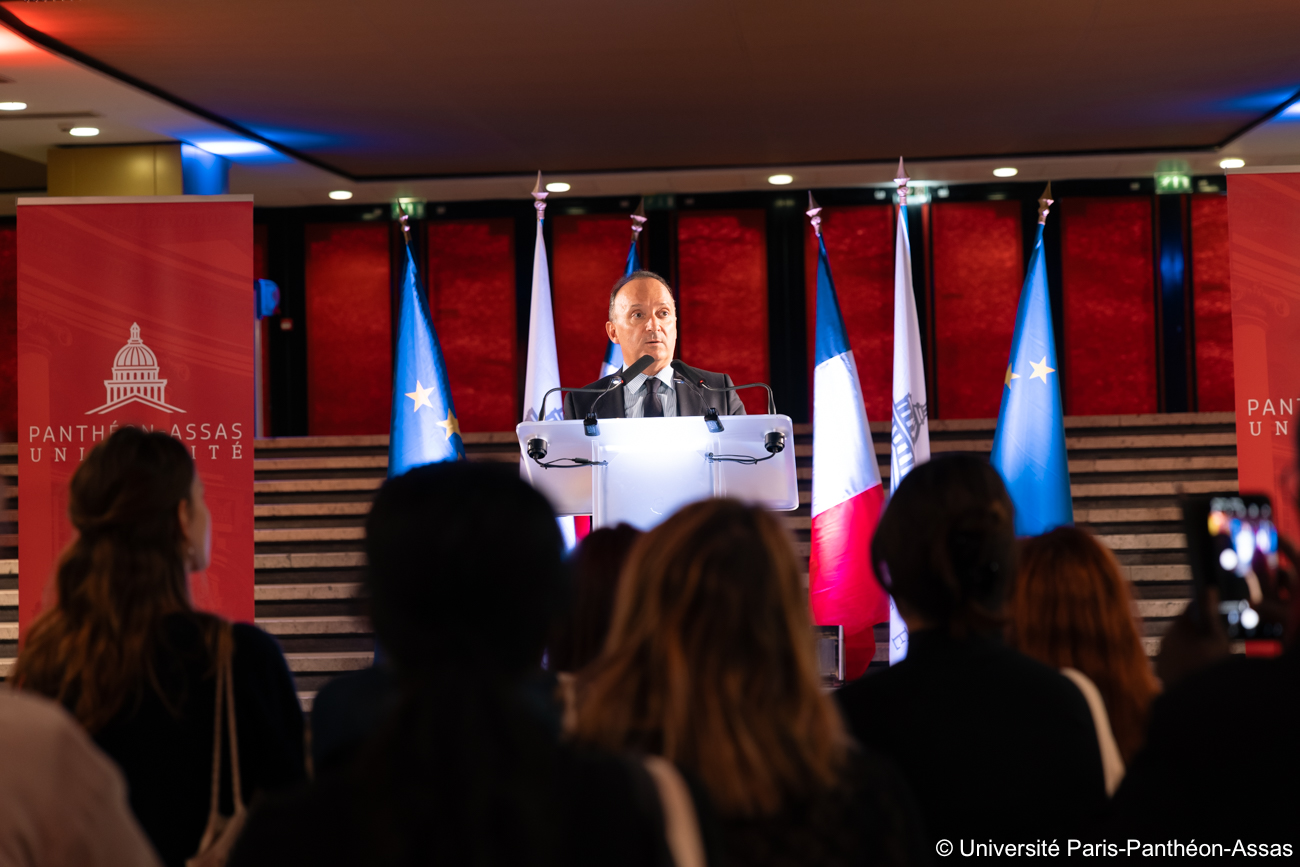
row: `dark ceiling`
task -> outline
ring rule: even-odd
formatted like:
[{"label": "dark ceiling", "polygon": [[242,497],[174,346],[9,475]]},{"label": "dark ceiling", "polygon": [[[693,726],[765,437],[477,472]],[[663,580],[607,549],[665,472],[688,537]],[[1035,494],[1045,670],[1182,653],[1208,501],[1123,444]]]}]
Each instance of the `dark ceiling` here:
[{"label": "dark ceiling", "polygon": [[5,2],[3,7],[30,27],[114,69],[358,178],[758,165],[1009,155],[1207,148],[1223,143],[1282,104],[1300,88],[1300,3],[1295,0],[1059,0],[893,0],[824,0],[818,4],[753,0],[598,0],[427,2],[312,0],[227,0],[199,3],[170,0],[80,0],[67,3]]}]

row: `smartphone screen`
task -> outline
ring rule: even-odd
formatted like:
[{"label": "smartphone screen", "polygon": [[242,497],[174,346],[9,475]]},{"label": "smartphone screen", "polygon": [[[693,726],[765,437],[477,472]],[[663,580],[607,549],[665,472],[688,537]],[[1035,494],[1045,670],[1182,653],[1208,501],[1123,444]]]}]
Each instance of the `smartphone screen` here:
[{"label": "smartphone screen", "polygon": [[1282,625],[1260,617],[1260,605],[1272,591],[1278,563],[1277,531],[1272,519],[1271,505],[1265,496],[1217,496],[1199,499],[1185,506],[1189,551],[1193,558],[1194,579],[1198,582],[1213,581],[1219,592],[1219,615],[1230,639],[1269,639],[1281,637]]}]

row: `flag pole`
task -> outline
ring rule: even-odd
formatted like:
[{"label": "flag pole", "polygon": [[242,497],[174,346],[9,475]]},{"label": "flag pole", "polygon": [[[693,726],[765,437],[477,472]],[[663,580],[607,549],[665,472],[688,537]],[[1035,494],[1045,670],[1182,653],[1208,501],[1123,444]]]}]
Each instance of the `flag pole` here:
[{"label": "flag pole", "polygon": [[1052,204],[1054,203],[1051,193],[1051,185],[1049,181],[1042,195],[1038,201],[1039,209],[1038,224],[1044,225]]}]

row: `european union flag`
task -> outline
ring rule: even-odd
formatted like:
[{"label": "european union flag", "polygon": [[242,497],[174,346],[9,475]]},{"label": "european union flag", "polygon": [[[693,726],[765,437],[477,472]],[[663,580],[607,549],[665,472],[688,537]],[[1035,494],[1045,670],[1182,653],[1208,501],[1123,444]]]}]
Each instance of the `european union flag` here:
[{"label": "european union flag", "polygon": [[991,461],[1004,478],[1016,510],[1015,527],[1019,536],[1039,535],[1056,527],[1073,523],[1072,505],[1061,396],[1046,270],[1043,255],[1043,225],[1050,202],[1050,185],[1040,201],[1040,217],[1036,241],[1021,294]]},{"label": "european union flag", "polygon": [[403,281],[392,407],[388,473],[390,477],[402,475],[411,468],[430,463],[464,458],[463,443],[453,404],[442,353],[425,298],[418,285],[414,260],[408,247]]}]

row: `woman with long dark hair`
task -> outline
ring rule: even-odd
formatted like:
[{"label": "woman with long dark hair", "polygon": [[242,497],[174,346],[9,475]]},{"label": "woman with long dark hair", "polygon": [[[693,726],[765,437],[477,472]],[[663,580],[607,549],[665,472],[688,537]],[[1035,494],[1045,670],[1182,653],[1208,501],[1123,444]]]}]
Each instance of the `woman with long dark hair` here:
[{"label": "woman with long dark hair", "polygon": [[1010,606],[1009,643],[1018,650],[1057,669],[1077,669],[1095,684],[1105,704],[1109,725],[1123,761],[1130,763],[1144,740],[1148,710],[1160,688],[1143,647],[1127,581],[1112,553],[1085,530],[1063,527],[1026,541],[1021,548],[1021,566]]},{"label": "woman with long dark hair", "polygon": [[898,864],[921,860],[919,828],[912,823],[906,787],[879,759],[854,746],[816,671],[813,631],[795,552],[781,524],[765,511],[728,500],[711,500],[687,506],[636,543],[620,581],[611,628],[603,653],[579,676],[576,740],[611,751],[633,750],[665,757],[700,785],[715,817],[720,847],[727,863],[826,865],[857,863]]},{"label": "woman with long dark hair", "polygon": [[[59,559],[56,576],[57,601],[33,622],[12,672],[14,685],[61,701],[126,774],[133,811],[166,865],[182,865],[198,848],[209,811],[218,647],[231,644],[242,791],[246,802],[258,791],[280,788],[304,778],[302,716],[287,666],[276,642],[258,629],[194,610],[188,591],[188,574],[207,568],[210,552],[210,520],[201,481],[187,448],[166,434],[125,427],[92,450],[75,473],[70,484],[69,515],[77,536]],[[227,815],[233,802],[227,766],[221,787]]]}]

